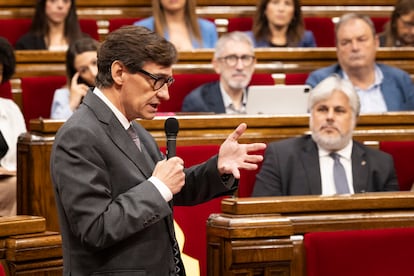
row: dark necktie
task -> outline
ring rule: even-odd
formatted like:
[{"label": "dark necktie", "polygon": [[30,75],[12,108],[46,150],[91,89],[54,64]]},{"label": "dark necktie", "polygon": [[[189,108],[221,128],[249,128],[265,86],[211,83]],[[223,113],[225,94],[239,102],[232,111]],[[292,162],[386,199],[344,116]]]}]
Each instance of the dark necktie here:
[{"label": "dark necktie", "polygon": [[1,131],[0,132],[0,159],[4,157],[7,152],[9,148],[7,143]]},{"label": "dark necktie", "polygon": [[185,270],[183,265],[183,261],[182,261],[180,252],[179,248],[178,243],[175,237],[174,236],[173,243],[173,248],[175,267],[175,271],[176,275],[185,276]]},{"label": "dark necktie", "polygon": [[128,134],[129,134],[136,145],[141,152],[141,144],[138,136],[132,125],[130,125],[130,126],[127,130]]},{"label": "dark necktie", "polygon": [[346,194],[350,192],[349,189],[345,171],[343,166],[340,161],[340,157],[337,153],[333,152],[329,154],[334,160],[333,172],[335,185],[337,193],[338,194]]}]

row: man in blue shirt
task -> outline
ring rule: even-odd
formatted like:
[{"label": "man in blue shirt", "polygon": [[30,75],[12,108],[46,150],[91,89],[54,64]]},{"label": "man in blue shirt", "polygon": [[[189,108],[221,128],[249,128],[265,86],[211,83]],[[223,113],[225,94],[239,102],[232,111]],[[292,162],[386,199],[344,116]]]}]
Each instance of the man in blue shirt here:
[{"label": "man in blue shirt", "polygon": [[414,86],[409,74],[402,70],[383,64],[379,64],[375,62],[376,50],[379,44],[378,38],[375,33],[375,28],[371,20],[368,16],[353,13],[349,13],[342,16],[336,27],[336,43],[338,63],[334,65],[316,70],[309,75],[306,83],[313,87],[325,78],[334,73],[339,74],[342,78],[350,80],[359,95],[361,103],[361,113],[374,113],[392,111],[414,110]]}]

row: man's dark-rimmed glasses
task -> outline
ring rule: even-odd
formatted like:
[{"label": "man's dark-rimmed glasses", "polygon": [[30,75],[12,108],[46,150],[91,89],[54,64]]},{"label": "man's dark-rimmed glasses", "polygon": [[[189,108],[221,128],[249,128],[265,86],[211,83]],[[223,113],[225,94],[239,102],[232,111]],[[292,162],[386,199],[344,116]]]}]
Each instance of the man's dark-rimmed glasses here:
[{"label": "man's dark-rimmed glasses", "polygon": [[154,91],[161,89],[166,83],[168,87],[174,82],[174,78],[170,76],[169,77],[165,77],[157,76],[146,71],[142,69],[138,69],[137,72],[139,72],[151,78],[154,82],[152,86]]}]

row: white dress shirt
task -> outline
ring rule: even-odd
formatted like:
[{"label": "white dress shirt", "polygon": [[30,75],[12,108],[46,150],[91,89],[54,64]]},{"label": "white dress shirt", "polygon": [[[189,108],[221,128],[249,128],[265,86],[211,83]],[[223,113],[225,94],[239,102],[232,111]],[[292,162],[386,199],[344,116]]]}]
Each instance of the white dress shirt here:
[{"label": "white dress shirt", "polygon": [[[331,195],[336,194],[336,190],[334,180],[333,171],[334,161],[332,157],[329,156],[330,152],[318,147],[319,158],[320,164],[320,169],[322,188],[322,195]],[[353,142],[351,140],[346,147],[336,152],[340,157],[340,161],[344,167],[346,175],[350,193],[353,194],[354,192],[353,186],[352,167],[352,162],[351,158]]]},{"label": "white dress shirt", "polygon": [[7,170],[12,171],[16,171],[17,149],[17,144],[19,135],[26,132],[26,128],[25,121],[20,109],[14,101],[10,99],[0,98],[0,128],[9,148],[6,154],[0,161],[0,166]]}]

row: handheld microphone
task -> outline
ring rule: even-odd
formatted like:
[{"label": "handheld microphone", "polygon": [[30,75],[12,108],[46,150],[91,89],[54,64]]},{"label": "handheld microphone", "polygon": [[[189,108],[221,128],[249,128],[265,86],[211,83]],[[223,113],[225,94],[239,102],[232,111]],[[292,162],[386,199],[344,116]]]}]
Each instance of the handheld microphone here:
[{"label": "handheld microphone", "polygon": [[167,144],[167,149],[166,153],[167,155],[167,159],[176,156],[176,139],[179,128],[179,124],[177,119],[173,117],[169,117],[165,122],[164,127],[166,136]]}]

